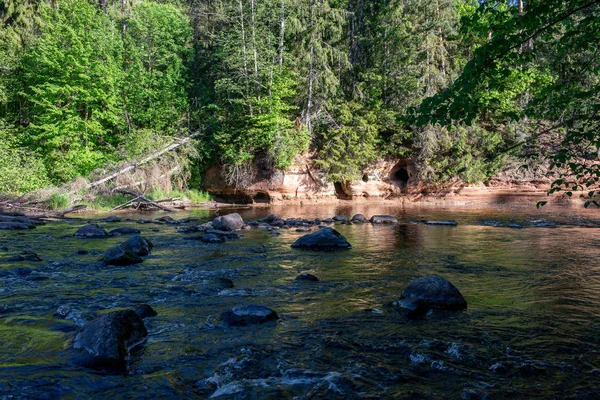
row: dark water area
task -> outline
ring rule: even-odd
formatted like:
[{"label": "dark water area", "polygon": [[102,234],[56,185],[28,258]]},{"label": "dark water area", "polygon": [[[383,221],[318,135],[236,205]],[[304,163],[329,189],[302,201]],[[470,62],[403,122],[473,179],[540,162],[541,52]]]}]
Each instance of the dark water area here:
[{"label": "dark water area", "polygon": [[[76,229],[93,218],[48,224],[29,231],[0,231],[0,272],[31,267],[31,274],[0,276],[0,399],[163,398],[280,399],[600,399],[600,211],[551,208],[408,208],[373,205],[354,206],[278,207],[238,210],[247,222],[274,213],[284,217],[325,218],[336,215],[391,214],[400,220],[396,226],[334,225],[354,247],[349,251],[325,253],[292,249],[289,245],[305,233],[282,229],[275,233],[257,229],[240,231],[241,238],[214,245],[186,239],[190,234],[176,232],[183,225],[135,222],[160,217],[164,213],[120,214],[121,223],[98,222],[107,230],[131,225],[156,245],[142,264],[124,267],[104,266],[97,259],[106,249],[124,241],[124,237],[101,239],[79,239],[72,236]],[[72,335],[87,320],[108,311],[132,307],[148,302],[159,314],[145,320],[149,337],[133,352],[126,375],[108,375],[77,367],[69,362]],[[403,289],[412,279],[433,273],[451,281],[467,299],[469,309],[455,313],[435,311],[421,320],[408,320],[386,305],[399,298]],[[245,327],[227,327],[217,317],[232,307],[251,304],[264,305],[278,311],[279,321]],[[208,222],[215,216],[213,211],[198,210],[170,215],[174,218],[196,217]],[[36,252],[43,261],[5,261],[9,256],[26,251]],[[457,227],[423,225],[418,221],[456,219]],[[298,282],[293,279],[302,271],[318,276],[320,282]],[[235,288],[221,288],[218,283],[220,277],[232,279]]]}]

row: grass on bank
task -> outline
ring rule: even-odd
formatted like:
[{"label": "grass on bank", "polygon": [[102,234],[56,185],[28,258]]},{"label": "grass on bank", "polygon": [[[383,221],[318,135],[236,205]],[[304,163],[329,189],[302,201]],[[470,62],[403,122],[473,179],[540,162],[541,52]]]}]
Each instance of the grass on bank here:
[{"label": "grass on bank", "polygon": [[[176,190],[170,191],[165,191],[161,189],[151,189],[144,193],[144,196],[155,201],[169,198],[190,201],[194,204],[206,202],[211,200],[211,196],[207,193],[202,191],[192,189],[183,191]],[[85,204],[89,210],[102,211],[108,211],[133,199],[133,197],[128,195],[117,193],[112,194],[101,194],[90,196],[90,200],[86,200],[76,203],[80,204]],[[72,205],[73,199],[69,194],[63,193],[53,193],[47,202],[47,206],[52,210],[60,210],[65,209]]]}]

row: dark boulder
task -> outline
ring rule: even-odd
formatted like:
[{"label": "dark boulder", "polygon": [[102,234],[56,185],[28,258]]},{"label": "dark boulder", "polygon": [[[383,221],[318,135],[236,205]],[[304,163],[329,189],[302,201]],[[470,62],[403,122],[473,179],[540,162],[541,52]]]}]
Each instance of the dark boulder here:
[{"label": "dark boulder", "polygon": [[261,324],[270,321],[280,319],[277,313],[271,309],[263,306],[250,305],[248,306],[243,306],[235,307],[230,311],[225,312],[221,314],[221,319],[230,326],[245,326],[253,324]]},{"label": "dark boulder", "polygon": [[107,217],[103,219],[102,220],[102,221],[107,222],[119,222],[122,220],[116,216],[112,215],[112,216]]},{"label": "dark boulder", "polygon": [[142,304],[135,306],[133,310],[142,318],[144,318],[153,317],[157,315],[157,313],[150,305],[146,304]]},{"label": "dark boulder", "polygon": [[356,223],[364,223],[369,222],[363,214],[356,214],[352,217],[351,222]]},{"label": "dark boulder", "polygon": [[405,317],[413,319],[421,317],[425,315],[431,308],[428,303],[421,299],[417,298],[412,298],[408,299],[401,299],[393,302],[392,304],[396,309],[400,310]]},{"label": "dark boulder", "polygon": [[229,289],[234,288],[234,284],[232,280],[228,278],[224,277],[220,277],[216,282],[217,287],[221,289]]},{"label": "dark boulder", "polygon": [[315,232],[302,236],[291,245],[293,248],[315,250],[325,251],[348,250],[352,248],[344,236],[332,228],[326,227]]},{"label": "dark boulder", "polygon": [[297,232],[310,232],[312,231],[311,228],[307,227],[300,227],[295,230]]},{"label": "dark boulder", "polygon": [[37,227],[33,224],[29,224],[21,222],[5,221],[4,222],[0,222],[0,230],[21,230],[34,229]]},{"label": "dark boulder", "polygon": [[24,251],[20,253],[23,258],[23,260],[28,261],[38,262],[43,261],[41,257],[34,252],[30,251]]},{"label": "dark boulder", "polygon": [[295,279],[297,281],[299,281],[316,282],[320,280],[315,276],[311,274],[307,273],[300,273]]},{"label": "dark boulder", "polygon": [[338,215],[333,217],[333,221],[338,222],[348,222],[349,220],[347,216],[340,216]]},{"label": "dark boulder", "polygon": [[110,373],[126,373],[126,365],[129,354],[129,348],[146,337],[147,333],[144,323],[140,316],[134,310],[121,310],[104,315],[85,324],[82,332],[75,337],[74,348],[77,353],[73,360],[75,364],[83,367]]},{"label": "dark boulder", "polygon": [[374,224],[395,224],[398,222],[397,219],[391,216],[387,215],[375,215],[371,217],[370,222]]},{"label": "dark boulder", "polygon": [[102,228],[97,224],[89,224],[79,228],[75,233],[74,236],[78,237],[91,238],[101,238],[108,237],[108,233]]},{"label": "dark boulder", "polygon": [[107,233],[112,236],[117,236],[133,234],[137,234],[141,233],[140,230],[134,228],[128,227],[120,227],[122,228],[117,228],[112,230]]},{"label": "dark boulder", "polygon": [[173,222],[175,221],[172,217],[168,216],[164,216],[162,217],[154,219],[157,221],[164,222]]},{"label": "dark boulder", "polygon": [[208,233],[201,237],[201,241],[208,244],[216,244],[225,242],[225,241],[224,237],[215,235],[216,234]]},{"label": "dark boulder", "polygon": [[265,223],[270,224],[274,221],[280,219],[279,217],[274,214],[271,214],[265,218],[260,219],[257,221]]},{"label": "dark boulder", "polygon": [[230,231],[237,230],[243,228],[244,222],[242,218],[238,213],[232,213],[227,215],[218,217],[213,220],[212,223],[213,228],[218,230],[225,231]]},{"label": "dark boulder", "polygon": [[285,221],[279,218],[274,220],[269,224],[272,226],[277,227],[281,227],[285,225]]},{"label": "dark boulder", "polygon": [[412,281],[406,286],[401,296],[401,300],[413,301],[420,300],[426,303],[428,307],[432,308],[448,310],[459,310],[467,308],[467,302],[457,288],[444,278],[434,275],[431,275],[419,278]]},{"label": "dark boulder", "polygon": [[139,256],[145,256],[149,254],[151,250],[154,246],[149,240],[139,235],[134,235],[120,245],[123,249],[128,250],[135,254]]},{"label": "dark boulder", "polygon": [[136,264],[143,262],[142,258],[133,252],[120,246],[115,246],[108,249],[100,259],[102,261],[107,265],[124,266]]}]

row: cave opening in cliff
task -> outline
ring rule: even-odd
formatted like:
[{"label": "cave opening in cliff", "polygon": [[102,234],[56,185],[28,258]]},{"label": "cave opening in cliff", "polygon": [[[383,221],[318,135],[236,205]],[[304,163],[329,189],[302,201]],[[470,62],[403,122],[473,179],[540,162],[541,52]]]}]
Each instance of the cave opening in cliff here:
[{"label": "cave opening in cliff", "polygon": [[257,192],[253,197],[253,202],[256,203],[266,203],[266,204],[270,203],[271,199],[268,193],[264,192]]},{"label": "cave opening in cliff", "polygon": [[401,161],[390,171],[389,180],[403,191],[405,190],[408,184],[410,178],[409,169],[407,162]]},{"label": "cave opening in cliff", "polygon": [[362,178],[362,181],[366,183],[367,182],[369,181],[369,177],[368,174],[365,173]]},{"label": "cave opening in cliff", "polygon": [[394,176],[395,180],[399,181],[405,184],[407,184],[409,179],[409,175],[407,170],[405,168],[401,167],[394,173]]}]

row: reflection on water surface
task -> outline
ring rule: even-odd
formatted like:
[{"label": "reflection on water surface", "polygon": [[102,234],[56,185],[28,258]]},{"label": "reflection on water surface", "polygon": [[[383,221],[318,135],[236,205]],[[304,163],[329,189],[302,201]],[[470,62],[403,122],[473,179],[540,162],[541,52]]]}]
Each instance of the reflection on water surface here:
[{"label": "reflection on water surface", "polygon": [[[173,224],[100,223],[107,228],[133,225],[156,244],[152,254],[140,266],[104,267],[96,261],[101,253],[124,239],[80,240],[70,236],[84,221],[50,224],[28,232],[0,232],[0,247],[7,246],[7,253],[34,250],[44,262],[1,262],[0,271],[29,266],[35,281],[12,275],[0,278],[0,394],[28,398],[267,398],[327,399],[380,398],[458,399],[501,398],[599,398],[600,390],[600,212],[593,210],[514,208],[480,209],[441,209],[359,205],[348,207],[275,207],[240,211],[246,221],[273,213],[286,217],[327,218],[335,215],[390,214],[400,219],[398,226],[335,225],[354,247],[350,252],[320,253],[293,250],[289,245],[303,233],[281,229],[279,237],[262,230],[242,231],[242,238],[217,245],[188,240]],[[67,363],[70,331],[95,313],[149,302],[159,315],[146,321],[150,338],[131,360],[129,376],[110,376],[84,371]],[[470,305],[466,311],[452,314],[437,312],[420,321],[408,321],[386,307],[412,278],[437,273],[457,285]],[[222,311],[241,304],[263,304],[276,310],[282,318],[277,324],[227,329],[216,319]],[[458,227],[426,226],[418,221],[456,219]],[[214,211],[197,210],[173,216],[213,219]],[[301,271],[320,277],[318,284],[293,281]],[[236,284],[233,289],[221,289],[214,281],[226,276]],[[122,218],[151,219],[164,214],[132,214]],[[60,307],[67,320],[54,316]]]}]

